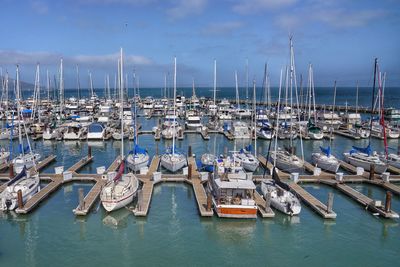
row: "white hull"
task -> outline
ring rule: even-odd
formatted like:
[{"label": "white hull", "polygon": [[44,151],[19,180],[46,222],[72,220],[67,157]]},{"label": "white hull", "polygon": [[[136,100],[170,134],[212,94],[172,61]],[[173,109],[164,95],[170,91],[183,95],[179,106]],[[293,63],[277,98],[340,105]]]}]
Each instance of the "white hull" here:
[{"label": "white hull", "polygon": [[129,154],[126,161],[129,169],[135,172],[140,171],[141,168],[146,167],[148,166],[149,160],[149,156],[146,152],[146,154],[139,154],[133,155],[135,154]]},{"label": "white hull", "polygon": [[312,156],[312,163],[323,170],[330,172],[335,173],[337,172],[340,166],[340,164],[338,160],[333,156],[331,156],[329,157],[323,154],[319,153],[313,153]]},{"label": "white hull", "polygon": [[291,216],[300,214],[301,210],[301,206],[300,202],[296,196],[292,193],[283,189],[275,184],[271,181],[263,181],[261,184],[261,188],[263,195],[265,199],[269,198],[272,207],[278,210],[287,215]]},{"label": "white hull", "polygon": [[161,158],[161,166],[162,166],[171,172],[176,172],[181,169],[188,164],[185,156],[181,154],[173,154],[175,155],[169,154],[163,154]]},{"label": "white hull", "polygon": [[39,183],[40,181],[38,176],[27,177],[25,176],[12,185],[8,186],[0,195],[0,210],[13,210],[17,208],[18,204],[18,191],[21,190],[23,203],[26,203],[34,194],[38,192],[39,188]]},{"label": "white hull", "polygon": [[374,163],[370,161],[368,161],[354,157],[355,156],[350,155],[350,153],[344,153],[345,161],[356,167],[362,167],[364,170],[369,171],[370,171],[372,163],[373,164],[375,165],[375,173],[379,173],[380,174],[386,171],[387,169],[387,165],[382,162],[378,163]]},{"label": "white hull", "polygon": [[32,168],[37,162],[40,158],[40,155],[38,154],[26,154],[23,156],[21,155],[13,159],[12,161],[15,174],[17,174],[21,172],[25,166],[27,170],[28,169]]}]

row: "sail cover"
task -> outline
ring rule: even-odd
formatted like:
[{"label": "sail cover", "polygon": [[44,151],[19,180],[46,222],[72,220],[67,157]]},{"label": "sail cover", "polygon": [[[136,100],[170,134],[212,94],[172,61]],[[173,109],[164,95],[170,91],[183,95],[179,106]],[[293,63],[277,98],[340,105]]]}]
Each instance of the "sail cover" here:
[{"label": "sail cover", "polygon": [[323,153],[327,156],[329,157],[331,154],[331,147],[329,146],[326,148],[320,146],[320,149],[322,152]]},{"label": "sail cover", "polygon": [[351,154],[358,152],[364,153],[368,155],[369,157],[372,153],[372,150],[370,144],[367,147],[363,148],[362,148],[354,146],[351,147],[354,148],[350,151],[350,155]]}]

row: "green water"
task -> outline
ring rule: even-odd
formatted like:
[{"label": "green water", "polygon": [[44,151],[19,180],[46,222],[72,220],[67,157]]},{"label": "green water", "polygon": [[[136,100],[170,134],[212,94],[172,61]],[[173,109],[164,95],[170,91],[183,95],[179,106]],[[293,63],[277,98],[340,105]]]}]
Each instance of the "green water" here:
[{"label": "green water", "polygon": [[[398,220],[387,220],[376,217],[349,198],[329,187],[321,185],[303,185],[306,190],[325,203],[329,191],[334,193],[334,210],[338,215],[336,220],[323,220],[304,204],[300,216],[291,218],[276,212],[276,217],[271,219],[239,220],[212,218],[200,218],[192,189],[188,185],[174,183],[157,185],[154,189],[150,210],[147,218],[137,218],[126,208],[107,214],[97,202],[93,211],[87,217],[75,217],[71,211],[78,205],[78,188],[84,188],[86,194],[90,189],[90,184],[73,183],[65,185],[53,194],[29,215],[24,216],[11,213],[0,213],[0,266],[167,266],[213,266],[217,265],[244,266],[397,266],[400,259],[400,228]],[[44,154],[56,153],[57,161],[48,167],[44,172],[54,172],[54,166],[64,165],[66,169],[87,153],[87,143],[46,142],[38,141],[32,145]],[[176,144],[185,151],[189,143],[197,155],[214,151],[214,144],[217,153],[223,153],[225,147],[233,150],[234,142],[229,142],[221,135],[212,136],[210,141],[203,141],[199,135],[192,134]],[[93,163],[83,169],[82,173],[95,172],[98,166],[109,165],[119,153],[121,144],[115,141],[91,144],[95,158]],[[160,154],[169,142],[155,142],[151,135],[142,135],[139,142],[153,155],[158,148]],[[375,186],[351,184],[355,189],[374,198],[383,200],[385,191]],[[363,145],[365,141],[356,141],[338,137],[333,142],[335,154],[339,156],[353,144]],[[304,141],[306,159],[310,157],[310,153],[326,142]],[[400,211],[400,198],[394,195],[392,206],[394,211]],[[264,154],[270,142],[260,141],[259,147]],[[381,141],[373,140],[373,147],[379,151],[383,145]],[[151,127],[153,121],[143,121],[143,128]],[[397,147],[398,140],[391,140],[388,145]],[[126,146],[132,145],[127,141]]]}]

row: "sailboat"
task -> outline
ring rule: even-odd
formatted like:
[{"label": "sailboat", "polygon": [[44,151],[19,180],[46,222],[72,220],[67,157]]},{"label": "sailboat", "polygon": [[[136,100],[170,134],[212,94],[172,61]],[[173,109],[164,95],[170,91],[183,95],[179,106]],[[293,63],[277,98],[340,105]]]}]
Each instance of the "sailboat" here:
[{"label": "sailboat", "polygon": [[321,153],[312,153],[312,163],[314,164],[318,167],[326,171],[333,172],[331,173],[336,173],[340,167],[340,163],[336,157],[331,154],[331,147],[329,146],[326,148],[320,147]]},{"label": "sailboat", "polygon": [[134,171],[135,172],[140,171],[140,169],[147,166],[149,162],[149,156],[147,151],[139,146],[137,140],[138,142],[137,125],[137,119],[136,114],[137,116],[136,103],[136,92],[134,92],[135,97],[134,100],[134,120],[133,124],[134,130],[134,143],[133,148],[129,153],[127,157],[127,165],[129,169]]},{"label": "sailboat", "polygon": [[272,207],[280,211],[285,214],[292,216],[297,215],[301,212],[301,205],[299,199],[291,192],[284,189],[277,184],[276,184],[274,180],[263,180],[261,184],[261,190],[265,199],[269,199]]},{"label": "sailboat", "polygon": [[32,175],[27,171],[25,167],[24,167],[21,172],[17,174],[14,178],[7,183],[7,187],[0,194],[0,211],[13,210],[18,206],[18,192],[21,191],[22,198],[22,202],[24,203],[31,198],[34,194],[38,192],[39,188],[40,179],[38,174]]},{"label": "sailboat", "polygon": [[18,115],[17,114],[18,120],[22,120],[22,123],[26,137],[27,143],[27,147],[24,146],[22,135],[21,123],[18,124],[19,140],[19,155],[12,160],[13,167],[16,174],[21,173],[24,168],[28,169],[35,166],[37,162],[40,158],[40,154],[34,153],[32,151],[29,139],[27,135],[27,128],[23,119],[21,106],[20,105],[20,97],[21,93],[20,89],[19,72],[19,67],[17,64],[16,79],[16,98],[17,103]]},{"label": "sailboat", "polygon": [[[345,160],[352,165],[357,167],[361,167],[365,170],[370,171],[373,165],[375,172],[381,174],[387,170],[387,164],[383,161],[380,158],[376,151],[373,151],[371,147],[371,136],[370,134],[368,146],[364,148],[360,147],[352,146],[352,149],[348,152],[344,154]],[[370,131],[373,126],[373,120],[372,116],[374,109],[375,95],[376,79],[378,76],[379,91],[378,95],[382,96],[382,89],[380,81],[380,75],[378,69],[378,60],[379,59],[375,58],[374,69],[374,75],[372,95],[371,115],[370,124]],[[384,139],[385,145],[385,149],[387,149],[386,137]],[[383,116],[380,123],[384,126]],[[384,136],[385,135],[386,131],[383,131]],[[382,101],[382,98],[379,99]]]},{"label": "sailboat", "polygon": [[[291,136],[290,141],[290,145],[289,149],[283,150],[277,147],[277,140],[278,136],[276,134],[275,143],[275,150],[270,152],[270,158],[274,166],[284,171],[293,173],[294,172],[301,172],[303,168],[304,164],[303,159],[301,159],[294,153],[295,151],[293,144],[293,136]],[[290,73],[286,67],[286,87],[288,87],[289,82],[290,88],[286,88],[286,95],[290,89],[290,95],[292,95],[292,87],[294,82],[294,90],[298,91],[297,90],[296,75],[295,71],[294,58],[294,53],[293,48],[292,37],[290,37]],[[276,118],[276,131],[278,131],[279,123],[278,125],[280,114],[279,112],[280,108],[280,104],[282,84],[282,71],[281,69],[280,79],[280,83],[278,97],[278,102]],[[301,130],[300,133],[300,145],[303,158],[304,158],[303,153],[303,148]],[[290,118],[291,122],[291,129],[293,124],[293,117],[291,114]],[[292,114],[292,111],[289,112]],[[292,103],[292,97],[291,100]],[[300,118],[300,116],[297,117]]]},{"label": "sailboat", "polygon": [[[254,149],[254,154],[251,153],[253,149],[250,143],[245,149],[242,149],[238,152],[240,153],[234,152],[233,157],[240,162],[244,169],[248,171],[253,172],[257,169],[259,165],[259,161],[256,154],[257,152],[257,144],[256,123],[256,116],[254,116],[253,125],[254,132],[253,130],[254,144],[255,148]],[[256,85],[254,80],[253,83],[253,114],[256,114]]]},{"label": "sailboat", "polygon": [[[309,71],[308,92],[308,108],[309,106],[308,113],[307,134],[310,139],[319,140],[323,139],[324,135],[322,129],[314,124],[317,120],[316,118],[315,97],[314,82],[313,75],[313,71],[311,63],[309,66]],[[311,107],[313,104],[313,111],[314,119],[312,122],[311,117]]]},{"label": "sailboat", "polygon": [[[121,147],[121,163],[118,171],[115,177],[104,186],[100,195],[100,198],[103,206],[108,212],[119,209],[127,205],[133,201],[133,199],[137,192],[139,186],[139,182],[136,176],[132,173],[124,174],[125,165],[124,152],[124,141],[122,136]],[[123,116],[123,90],[124,86],[123,77],[123,53],[121,47],[119,64],[119,68],[120,102],[120,113],[121,119]],[[124,126],[123,120],[121,120],[121,134],[122,134]]]},{"label": "sailboat", "polygon": [[[175,130],[171,133],[173,133],[172,140],[173,140],[172,147],[168,148],[166,152],[162,155],[160,160],[163,167],[172,172],[175,172],[181,169],[185,166],[187,165],[187,160],[185,155],[177,151],[175,144],[176,131]],[[174,120],[171,127],[175,129],[176,107],[176,56],[174,59],[174,101],[173,106],[174,116]]]}]

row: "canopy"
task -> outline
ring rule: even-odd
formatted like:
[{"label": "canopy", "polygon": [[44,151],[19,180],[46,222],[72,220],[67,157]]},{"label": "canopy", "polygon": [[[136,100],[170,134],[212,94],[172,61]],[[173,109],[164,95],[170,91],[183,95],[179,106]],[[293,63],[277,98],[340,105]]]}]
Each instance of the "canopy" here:
[{"label": "canopy", "polygon": [[324,148],[320,146],[320,150],[327,156],[329,157],[331,154],[331,147],[329,146],[326,148]]},{"label": "canopy", "polygon": [[138,145],[136,144],[133,149],[134,150],[129,151],[129,154],[135,154],[133,155],[140,154],[146,154],[147,152],[147,150],[143,148],[142,148]]},{"label": "canopy", "polygon": [[367,147],[363,148],[362,148],[354,146],[351,147],[354,148],[350,151],[350,155],[351,154],[358,152],[364,153],[368,155],[369,157],[372,153],[372,150],[370,144]]}]

